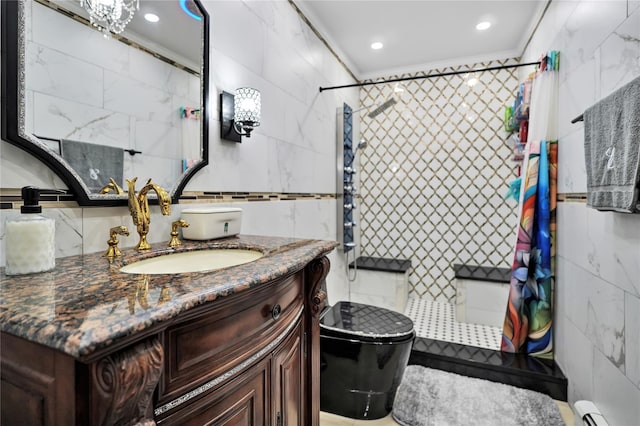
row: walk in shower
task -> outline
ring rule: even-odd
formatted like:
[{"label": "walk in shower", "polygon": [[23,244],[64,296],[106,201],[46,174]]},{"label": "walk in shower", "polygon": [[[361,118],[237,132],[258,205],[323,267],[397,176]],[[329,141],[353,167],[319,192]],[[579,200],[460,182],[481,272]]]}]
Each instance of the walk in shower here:
[{"label": "walk in shower", "polygon": [[[360,205],[359,241],[352,232],[349,241],[344,241],[346,253],[355,252],[356,240],[360,243],[358,254],[363,256],[410,259],[412,264],[409,280],[409,299],[405,313],[414,320],[417,334],[422,337],[499,350],[502,330],[501,325],[458,321],[460,307],[455,305],[459,292],[455,275],[455,265],[510,269],[517,218],[517,201],[504,199],[511,181],[518,176],[520,163],[504,125],[504,107],[512,103],[519,84],[517,61],[513,59],[433,71],[439,77],[429,78],[417,73],[414,80],[365,85],[361,89],[361,105],[386,106],[384,114],[372,115],[369,109],[360,112],[360,134],[369,146],[360,150],[359,187],[350,202],[339,203],[339,216],[345,220],[340,226],[355,224],[356,215],[346,216],[344,206]],[[346,172],[339,181],[342,190],[351,189],[355,180],[343,181],[354,176]],[[502,292],[504,300],[499,302],[503,315],[507,304],[506,292]],[[464,68],[484,71],[461,73]],[[354,159],[352,147],[348,155]]]}]

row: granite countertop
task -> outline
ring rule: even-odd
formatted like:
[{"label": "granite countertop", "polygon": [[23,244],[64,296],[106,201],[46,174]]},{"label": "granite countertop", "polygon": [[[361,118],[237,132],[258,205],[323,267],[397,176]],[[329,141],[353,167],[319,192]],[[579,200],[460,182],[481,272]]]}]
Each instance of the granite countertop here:
[{"label": "granite countertop", "polygon": [[[96,352],[128,336],[142,332],[162,322],[168,321],[185,311],[234,293],[240,292],[302,269],[306,264],[336,247],[336,242],[328,241],[242,235],[237,237],[198,242],[186,240],[180,249],[167,248],[165,243],[153,245],[148,253],[138,253],[131,249],[123,250],[124,256],[111,262],[99,253],[56,259],[56,268],[48,272],[26,275],[8,276],[0,267],[0,330],[63,352],[83,361]],[[119,269],[124,265],[137,260],[180,251],[200,250],[209,248],[235,248],[260,250],[265,256],[252,262],[216,271],[174,274],[144,275],[120,273]]]}]

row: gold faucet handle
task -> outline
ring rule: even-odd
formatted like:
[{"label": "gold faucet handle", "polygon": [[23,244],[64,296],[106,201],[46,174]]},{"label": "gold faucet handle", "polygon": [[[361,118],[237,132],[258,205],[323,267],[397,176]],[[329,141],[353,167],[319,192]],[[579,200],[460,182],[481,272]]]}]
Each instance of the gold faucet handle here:
[{"label": "gold faucet handle", "polygon": [[127,236],[130,234],[128,228],[125,226],[118,226],[109,229],[110,239],[106,242],[108,243],[108,247],[107,251],[103,255],[103,257],[113,258],[123,255],[118,246],[119,241],[117,235],[123,235]]},{"label": "gold faucet handle", "polygon": [[168,247],[174,248],[178,247],[182,245],[182,243],[179,238],[178,227],[189,227],[189,224],[185,220],[181,219],[176,221],[172,222],[171,237],[169,244],[168,242]]}]

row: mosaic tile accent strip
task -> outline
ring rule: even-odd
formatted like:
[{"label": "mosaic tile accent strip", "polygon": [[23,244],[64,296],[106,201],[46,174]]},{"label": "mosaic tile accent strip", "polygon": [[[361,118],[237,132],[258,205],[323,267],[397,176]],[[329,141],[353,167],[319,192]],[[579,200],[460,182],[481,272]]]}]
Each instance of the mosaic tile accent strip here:
[{"label": "mosaic tile accent strip", "polygon": [[269,193],[247,192],[220,192],[206,191],[204,192],[187,192],[183,193],[180,199],[180,204],[191,202],[219,202],[223,203],[237,201],[279,201],[331,199],[336,199],[336,193]]},{"label": "mosaic tile accent strip", "polygon": [[[271,193],[237,192],[227,192],[201,191],[199,192],[184,192],[180,198],[179,204],[201,203],[224,203],[252,201],[284,201],[336,199],[336,194],[330,193]],[[47,208],[54,208],[77,207],[77,203],[73,194],[64,194],[62,195],[43,195],[41,198],[41,204]],[[1,209],[18,209],[22,204],[20,189],[12,188],[0,188],[0,197]]]},{"label": "mosaic tile accent strip", "polygon": [[417,336],[434,340],[445,341],[470,346],[496,350],[500,350],[500,343],[503,331],[498,327],[457,322],[456,320],[454,304],[409,298],[404,314],[414,321],[414,326]]},{"label": "mosaic tile accent strip", "polygon": [[[518,163],[512,162],[512,151],[507,142],[508,136],[503,126],[504,106],[512,103],[518,84],[517,71],[512,68],[475,74],[464,74],[363,87],[361,91],[361,105],[378,105],[393,96],[398,100],[398,104],[372,119],[366,116],[367,109],[361,115],[361,134],[370,144],[361,152],[361,243],[363,256],[408,258],[412,260],[413,268],[410,278],[410,296],[443,302],[453,302],[455,295],[453,263],[508,267],[513,247],[517,218],[515,201],[502,199],[510,181],[516,177]],[[431,71],[436,73],[517,63],[511,59],[436,70]],[[423,75],[418,73],[390,76],[396,78]]]},{"label": "mosaic tile accent strip", "polygon": [[[179,201],[180,204],[196,203],[222,203],[250,201],[278,201],[311,200],[333,199],[337,198],[336,194],[320,193],[256,193],[234,192],[184,192]],[[41,197],[41,204],[47,208],[69,208],[78,207],[74,194],[64,194],[62,195],[49,195]],[[22,204],[21,197],[19,189],[8,189],[0,188],[0,209],[18,209]],[[558,194],[558,202],[579,202],[586,203],[586,194],[578,193]],[[363,199],[358,196],[359,200]]]}]

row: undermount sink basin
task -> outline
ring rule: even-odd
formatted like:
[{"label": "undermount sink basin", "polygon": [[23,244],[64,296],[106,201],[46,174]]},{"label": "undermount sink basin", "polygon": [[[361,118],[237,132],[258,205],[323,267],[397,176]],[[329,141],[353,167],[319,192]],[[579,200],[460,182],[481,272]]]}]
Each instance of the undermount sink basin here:
[{"label": "undermount sink basin", "polygon": [[120,271],[125,273],[138,274],[172,274],[194,272],[208,271],[248,263],[261,258],[265,255],[259,251],[236,249],[209,249],[194,251],[168,254],[131,263],[122,267]]}]

